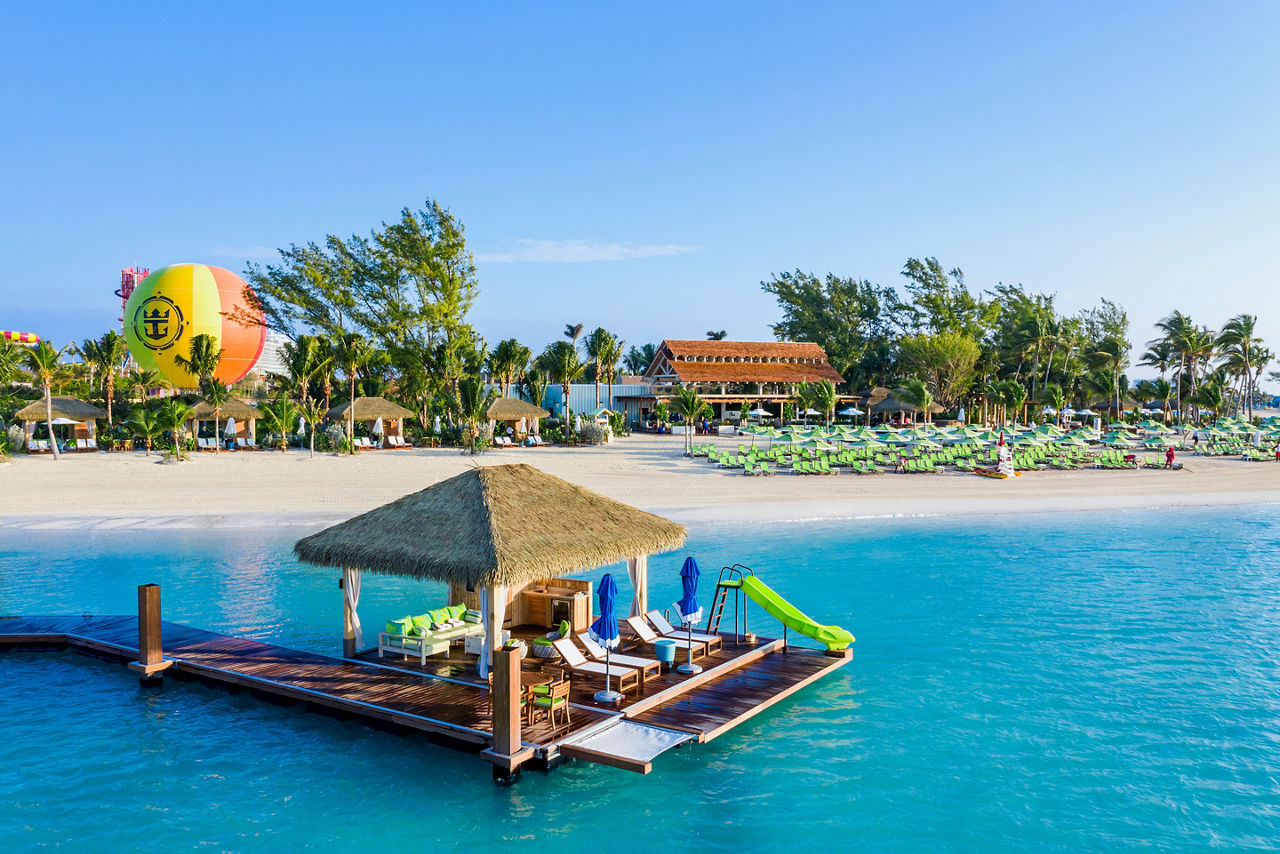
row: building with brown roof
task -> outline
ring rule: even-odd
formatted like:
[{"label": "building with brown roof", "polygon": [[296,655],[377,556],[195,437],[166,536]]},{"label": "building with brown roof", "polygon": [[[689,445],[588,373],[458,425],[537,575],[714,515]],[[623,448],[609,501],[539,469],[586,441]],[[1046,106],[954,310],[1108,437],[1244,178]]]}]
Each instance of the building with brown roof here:
[{"label": "building with brown roof", "polygon": [[[653,391],[644,395],[618,395],[629,423],[644,422],[659,401],[670,398],[682,387],[694,387],[715,409],[719,417],[738,411],[742,404],[762,405],[776,416],[781,413],[781,404],[791,399],[800,383],[826,379],[837,384],[844,383],[843,377],[831,366],[823,349],[817,344],[806,342],[755,342],[716,340],[667,340],[662,342],[643,378]],[[857,400],[852,397],[841,397],[842,401]]]}]

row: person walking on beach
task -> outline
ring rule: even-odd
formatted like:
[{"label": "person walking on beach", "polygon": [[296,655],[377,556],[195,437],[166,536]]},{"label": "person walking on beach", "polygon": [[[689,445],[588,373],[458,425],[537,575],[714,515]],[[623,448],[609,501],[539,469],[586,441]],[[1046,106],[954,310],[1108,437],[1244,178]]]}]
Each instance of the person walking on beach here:
[{"label": "person walking on beach", "polygon": [[1167,447],[1165,457],[1166,457],[1165,468],[1172,469],[1174,464],[1175,452],[1173,447]]}]

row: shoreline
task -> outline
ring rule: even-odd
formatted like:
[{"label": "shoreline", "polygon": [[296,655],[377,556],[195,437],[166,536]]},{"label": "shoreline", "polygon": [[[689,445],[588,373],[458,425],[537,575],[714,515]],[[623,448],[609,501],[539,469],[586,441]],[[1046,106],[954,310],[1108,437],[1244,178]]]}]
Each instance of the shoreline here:
[{"label": "shoreline", "polygon": [[1041,471],[1003,482],[961,473],[751,477],[681,455],[680,437],[635,435],[598,448],[501,449],[472,458],[452,449],[385,450],[350,456],[323,454],[311,460],[304,450],[195,454],[183,465],[162,465],[159,457],[133,453],[69,455],[57,463],[46,457],[17,456],[0,469],[0,530],[137,530],[206,527],[224,528],[321,527],[347,519],[479,465],[524,463],[619,501],[690,525],[765,524],[853,519],[985,516],[1280,503],[1280,464],[1183,455],[1183,471]]},{"label": "shoreline", "polygon": [[[1189,493],[1160,496],[1095,496],[1086,501],[1071,499],[1033,499],[993,498],[980,503],[962,499],[935,499],[927,501],[883,501],[879,509],[871,511],[866,500],[816,502],[790,501],[691,506],[656,506],[639,508],[691,527],[761,524],[802,524],[847,521],[978,518],[1101,512],[1122,512],[1191,509],[1216,507],[1280,505],[1280,490],[1251,492]],[[0,515],[0,533],[8,531],[89,531],[93,532],[214,529],[259,530],[277,528],[303,528],[315,530],[343,521],[354,514],[279,511],[275,512],[199,513],[142,516],[104,513],[58,514],[33,513]]]}]

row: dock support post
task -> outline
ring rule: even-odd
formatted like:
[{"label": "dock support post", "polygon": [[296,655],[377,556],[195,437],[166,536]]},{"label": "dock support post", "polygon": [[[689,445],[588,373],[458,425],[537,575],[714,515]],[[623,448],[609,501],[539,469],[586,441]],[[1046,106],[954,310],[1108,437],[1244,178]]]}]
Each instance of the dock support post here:
[{"label": "dock support post", "polygon": [[145,683],[159,679],[163,670],[167,669],[173,662],[163,658],[162,643],[161,589],[158,584],[144,584],[137,587],[138,603],[139,659],[129,664],[129,668],[140,674],[140,680]]},{"label": "dock support post", "polygon": [[494,740],[493,747],[482,752],[483,757],[493,763],[493,775],[496,782],[504,784],[514,783],[519,777],[519,766],[532,757],[532,749],[522,747],[519,700],[521,689],[521,666],[518,650],[499,649],[493,652],[492,687],[492,720]]}]

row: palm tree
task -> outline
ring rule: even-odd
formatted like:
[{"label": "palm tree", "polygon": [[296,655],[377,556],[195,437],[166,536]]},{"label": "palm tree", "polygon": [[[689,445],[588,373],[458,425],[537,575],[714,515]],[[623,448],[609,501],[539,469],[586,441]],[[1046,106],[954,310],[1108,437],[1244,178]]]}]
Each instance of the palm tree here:
[{"label": "palm tree", "polygon": [[204,399],[213,409],[215,426],[215,453],[220,453],[220,424],[221,408],[227,404],[231,397],[230,387],[213,378],[209,378],[202,383],[201,388]]},{"label": "palm tree", "polygon": [[617,337],[602,327],[598,327],[589,334],[584,343],[584,348],[587,356],[594,368],[593,375],[595,398],[595,408],[600,409],[600,384],[602,375],[605,371],[605,358],[613,353],[618,347]]},{"label": "palm tree", "polygon": [[167,380],[157,371],[149,369],[136,369],[129,378],[130,383],[134,393],[140,392],[141,400],[146,401],[150,389],[168,386]]},{"label": "palm tree", "polygon": [[319,423],[324,419],[326,411],[320,402],[315,400],[308,400],[300,404],[298,414],[307,422],[309,439],[310,458],[314,459],[314,444],[316,429]]},{"label": "palm tree", "polygon": [[25,360],[25,348],[5,338],[0,337],[0,387],[7,387],[18,375]]},{"label": "palm tree", "polygon": [[138,408],[124,426],[137,438],[143,438],[146,455],[149,456],[154,440],[162,433],[164,429],[155,414],[145,408]]},{"label": "palm tree", "polygon": [[656,357],[656,347],[652,344],[647,344],[639,348],[633,345],[628,351],[624,359],[624,365],[631,374],[643,374]]},{"label": "palm tree", "polygon": [[1245,379],[1242,391],[1247,403],[1247,417],[1252,421],[1253,415],[1253,396],[1251,358],[1256,347],[1262,342],[1255,334],[1256,315],[1240,314],[1228,321],[1217,337],[1216,345],[1222,351],[1233,351],[1237,353],[1242,364],[1242,372]]},{"label": "palm tree", "polygon": [[713,340],[717,341],[724,340],[727,335],[727,331],[723,330],[715,331],[709,330],[706,332],[707,340]]},{"label": "palm tree", "polygon": [[1222,384],[1208,378],[1192,397],[1193,402],[1202,409],[1207,409],[1213,412],[1213,419],[1215,423],[1225,405]]},{"label": "palm tree", "polygon": [[309,335],[299,335],[296,341],[289,341],[284,344],[281,352],[287,380],[285,384],[297,397],[300,404],[305,405],[309,399],[311,383],[317,376],[332,360],[333,356],[320,338]]},{"label": "palm tree", "polygon": [[605,377],[608,384],[608,396],[611,409],[614,401],[613,385],[617,375],[618,365],[623,356],[623,348],[626,343],[615,337],[611,346],[606,348],[600,357]]},{"label": "palm tree", "polygon": [[160,407],[157,414],[157,419],[162,430],[172,431],[174,440],[174,448],[181,458],[183,436],[186,424],[194,418],[194,409],[177,397],[167,399]]},{"label": "palm tree", "polygon": [[684,444],[684,456],[691,456],[693,443],[693,426],[698,418],[702,416],[709,408],[708,404],[700,397],[695,388],[680,387],[676,392],[671,401],[671,406],[674,411],[682,416],[685,427]]},{"label": "palm tree", "polygon": [[541,407],[545,399],[548,382],[546,374],[540,367],[534,366],[527,369],[519,383],[519,393],[527,401],[535,406]]},{"label": "palm tree", "polygon": [[924,414],[925,422],[929,423],[931,416],[930,409],[934,400],[933,395],[926,383],[917,377],[912,377],[905,380],[898,392],[899,399],[916,407]]},{"label": "palm tree", "polygon": [[317,361],[314,378],[320,387],[324,402],[324,406],[326,413],[331,407],[331,397],[337,362],[337,349],[333,341],[324,336],[316,336],[315,357]]},{"label": "palm tree", "polygon": [[354,436],[354,405],[356,397],[356,383],[359,370],[368,364],[372,356],[372,347],[364,337],[357,333],[349,332],[342,335],[337,343],[336,362],[343,372],[349,384],[350,404],[348,411],[347,437],[350,453],[355,455]]},{"label": "palm tree", "polygon": [[51,392],[54,375],[59,367],[60,360],[66,348],[56,350],[46,341],[41,340],[36,346],[27,349],[25,356],[27,366],[41,387],[46,411],[46,420],[52,454],[55,461],[59,459],[59,450],[52,429],[53,413],[52,415]]},{"label": "palm tree", "polygon": [[1089,358],[1094,367],[1106,369],[1112,376],[1115,414],[1115,418],[1119,420],[1121,413],[1121,380],[1127,361],[1128,343],[1114,336],[1109,336],[1098,343]]},{"label": "palm tree", "polygon": [[1045,405],[1055,410],[1055,424],[1060,419],[1061,411],[1065,404],[1065,394],[1061,386],[1056,383],[1048,383],[1041,389],[1040,396],[1040,402]]},{"label": "palm tree", "polygon": [[480,451],[482,445],[481,422],[487,422],[488,409],[498,395],[497,390],[486,386],[479,376],[467,376],[459,380],[457,387],[457,394],[453,405],[460,420],[465,424],[466,439],[466,447],[473,456]]},{"label": "palm tree", "polygon": [[264,425],[268,431],[279,435],[280,447],[281,452],[286,452],[288,444],[288,436],[299,415],[299,408],[290,398],[283,396],[271,403],[262,407],[262,415]]},{"label": "palm tree", "polygon": [[1023,407],[1027,399],[1027,389],[1019,381],[1011,379],[1000,383],[1000,399],[1004,412],[1005,420],[1008,421],[1010,409],[1015,413],[1015,421],[1017,414]]},{"label": "palm tree", "polygon": [[815,382],[803,382],[797,388],[796,397],[799,404],[805,408],[811,408],[820,412],[824,419],[824,424],[829,424],[837,402],[838,396],[833,383],[828,380],[820,380]]},{"label": "palm tree", "polygon": [[117,371],[121,368],[128,355],[127,338],[110,329],[98,342],[99,369],[103,382],[108,424],[113,424],[113,401]]},{"label": "palm tree", "polygon": [[527,368],[532,355],[531,349],[520,344],[514,337],[499,342],[489,356],[488,366],[491,379],[499,383],[504,397],[509,396],[511,388],[518,378],[522,376]]},{"label": "palm tree", "polygon": [[[1189,369],[1189,340],[1195,329],[1191,318],[1179,311],[1175,311],[1155,324],[1155,328],[1164,333],[1163,339],[1167,344],[1172,356],[1170,366],[1177,369],[1175,377],[1175,399],[1178,403],[1181,421],[1183,393],[1182,381],[1184,373]],[[1154,347],[1160,339],[1148,343]]]},{"label": "palm tree", "polygon": [[92,395],[95,376],[101,363],[99,339],[84,339],[79,345],[73,345],[72,350],[80,356],[88,370],[88,387]]},{"label": "palm tree", "polygon": [[187,356],[175,355],[174,359],[175,363],[197,379],[199,385],[213,378],[218,368],[224,350],[217,346],[217,341],[213,336],[206,334],[192,335]]},{"label": "palm tree", "polygon": [[570,387],[574,381],[578,379],[584,371],[586,366],[580,359],[576,346],[567,341],[555,341],[548,345],[538,359],[539,366],[545,371],[550,382],[558,383],[562,388],[566,426],[571,415],[569,404]]},{"label": "palm tree", "polygon": [[566,324],[564,332],[565,337],[571,340],[575,348],[582,333],[584,328],[583,324],[579,323],[577,324]]}]

